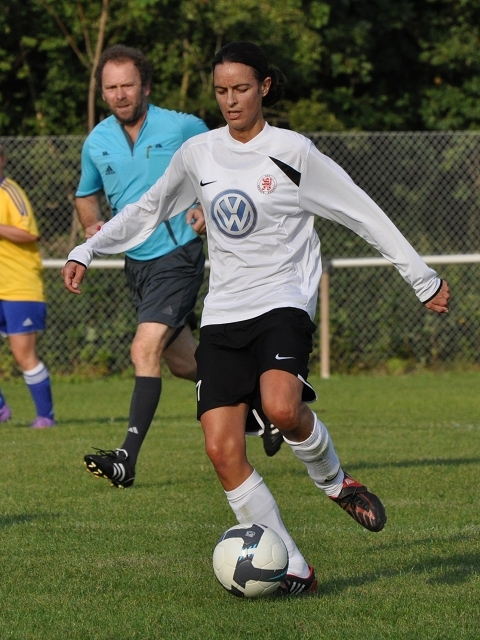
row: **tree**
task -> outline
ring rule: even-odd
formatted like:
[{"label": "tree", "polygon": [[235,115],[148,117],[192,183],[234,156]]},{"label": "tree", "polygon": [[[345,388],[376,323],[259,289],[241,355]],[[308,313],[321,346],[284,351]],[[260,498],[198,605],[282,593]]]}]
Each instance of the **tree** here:
[{"label": "tree", "polygon": [[40,134],[44,120],[37,101],[42,91],[41,82],[44,61],[34,54],[38,45],[38,38],[33,32],[33,23],[38,34],[43,34],[45,26],[43,16],[31,3],[19,3],[14,0],[4,0],[0,14],[0,95],[2,107],[0,114],[0,133],[15,135],[35,132]]},{"label": "tree", "polygon": [[[36,0],[54,19],[67,42],[81,63],[89,71],[88,106],[88,131],[92,129],[95,123],[95,94],[96,88],[94,74],[102,51],[108,15],[109,0],[101,0],[101,4],[98,8],[100,12],[98,18],[94,15],[90,16],[90,11],[86,12],[83,6],[79,1],[75,6],[71,3],[60,2],[53,0]],[[73,33],[78,33],[78,24],[80,24],[80,31],[83,36],[85,53],[81,50]],[[72,24],[72,31],[62,16],[66,16]]]},{"label": "tree", "polygon": [[421,60],[429,64],[431,71],[429,82],[423,89],[422,94],[421,112],[426,128],[447,130],[454,129],[480,129],[480,0],[432,0],[431,5],[435,13],[430,24],[430,29],[421,41],[422,49]]},{"label": "tree", "polygon": [[359,130],[402,130],[479,128],[480,68],[480,0],[284,0],[280,3],[252,0],[117,0],[21,0],[4,0],[0,17],[0,95],[3,107],[0,117],[0,134],[49,134],[84,133],[109,112],[95,91],[93,75],[102,48],[120,42],[142,49],[154,65],[153,103],[198,114],[214,127],[221,123],[211,86],[210,62],[216,50],[228,41],[244,39],[259,43],[289,79],[286,98],[266,114],[271,123],[298,129]]},{"label": "tree", "polygon": [[[223,44],[233,40],[249,40],[260,44],[290,80],[289,91],[294,99],[299,90],[307,88],[313,78],[322,48],[320,34],[313,28],[328,19],[328,6],[323,2],[310,3],[316,10],[304,11],[301,0],[286,0],[280,5],[276,3],[259,3],[255,0],[243,0],[234,4],[228,0],[165,0],[160,13],[162,38],[151,40],[148,28],[140,35],[128,30],[121,33],[125,42],[136,38],[137,45],[146,50],[154,68],[154,78],[152,100],[167,107],[197,113],[212,126],[217,126],[221,121],[212,91],[210,63],[215,53]],[[268,115],[276,121],[288,122],[282,104]]]}]

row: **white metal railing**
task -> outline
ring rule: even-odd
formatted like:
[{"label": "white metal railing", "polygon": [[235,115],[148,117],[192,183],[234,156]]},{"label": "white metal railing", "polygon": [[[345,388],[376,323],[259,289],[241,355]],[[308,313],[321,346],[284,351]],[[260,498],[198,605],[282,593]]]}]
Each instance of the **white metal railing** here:
[{"label": "white metal railing", "polygon": [[[389,261],[381,257],[368,257],[364,258],[335,258],[324,261],[324,265],[331,268],[350,268],[384,266],[394,266]],[[459,254],[437,255],[428,255],[422,256],[423,261],[430,265],[441,264],[449,264],[476,263],[480,262],[480,253],[474,254]],[[119,269],[124,267],[124,259],[114,259],[108,260],[94,259],[89,267],[94,268]],[[58,268],[62,269],[66,262],[66,259],[45,259],[42,261],[44,268]],[[210,267],[208,259],[205,265],[207,269]]]},{"label": "white metal railing", "polygon": [[[334,268],[365,267],[382,266],[394,266],[383,257],[368,257],[366,258],[335,258],[327,262]],[[449,255],[429,255],[421,256],[425,263],[433,265],[436,264],[446,264],[475,263],[480,262],[480,254],[453,254]]]},{"label": "white metal railing", "polygon": [[[320,376],[325,379],[330,377],[330,274],[333,269],[394,266],[382,257],[367,257],[365,258],[335,258],[323,261],[323,273],[320,284],[319,298],[320,306]],[[429,265],[480,263],[480,253],[470,254],[430,255],[421,256],[425,263]],[[92,261],[90,268],[107,269],[122,269],[124,265],[124,259],[117,259],[105,260],[97,259]],[[46,259],[42,261],[45,268],[50,269],[63,268],[66,260],[58,259]],[[206,268],[210,266],[207,259]]]},{"label": "white metal railing", "polygon": [[[109,260],[93,259],[90,266],[91,268],[108,269],[122,269],[124,266],[124,259],[115,259]],[[44,259],[42,262],[44,268],[56,269],[54,268],[62,269],[66,263],[66,259]]]}]

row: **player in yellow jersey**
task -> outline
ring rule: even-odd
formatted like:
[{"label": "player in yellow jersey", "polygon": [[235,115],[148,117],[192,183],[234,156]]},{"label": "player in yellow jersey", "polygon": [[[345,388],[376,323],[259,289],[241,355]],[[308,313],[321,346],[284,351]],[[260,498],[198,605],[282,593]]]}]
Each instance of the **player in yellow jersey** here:
[{"label": "player in yellow jersey", "polygon": [[[4,169],[8,159],[3,148],[0,144],[0,335],[8,338],[13,356],[22,373],[35,405],[37,416],[30,426],[36,429],[47,428],[55,425],[50,378],[47,368],[39,359],[36,352],[36,344],[38,332],[45,329],[46,309],[42,276],[42,265],[36,242],[39,235],[36,221],[31,206],[25,193],[17,183],[4,175]],[[5,422],[11,418],[11,410],[0,391],[0,422]]]}]

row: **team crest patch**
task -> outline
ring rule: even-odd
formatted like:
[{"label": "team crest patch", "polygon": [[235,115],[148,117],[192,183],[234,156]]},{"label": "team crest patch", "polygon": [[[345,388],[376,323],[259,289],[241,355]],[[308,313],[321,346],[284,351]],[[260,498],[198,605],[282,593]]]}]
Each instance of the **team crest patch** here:
[{"label": "team crest patch", "polygon": [[273,176],[267,174],[261,177],[257,183],[257,187],[260,192],[264,194],[270,194],[275,190],[277,186],[277,182]]},{"label": "team crest patch", "polygon": [[230,190],[222,192],[216,196],[211,205],[211,216],[221,233],[230,238],[235,239],[242,238],[248,235],[255,229],[257,222],[257,211],[253,202],[249,196],[244,192],[239,190]]}]

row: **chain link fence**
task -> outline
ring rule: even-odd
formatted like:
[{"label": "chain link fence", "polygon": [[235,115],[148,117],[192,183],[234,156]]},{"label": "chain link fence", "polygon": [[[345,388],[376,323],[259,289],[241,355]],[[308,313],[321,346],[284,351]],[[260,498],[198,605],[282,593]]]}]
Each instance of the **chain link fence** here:
[{"label": "chain link fence", "polygon": [[[426,133],[309,133],[318,149],[339,163],[352,177],[383,209],[422,255],[472,254],[480,252],[480,132],[430,132]],[[438,267],[439,275],[449,280],[453,296],[450,314],[442,316],[427,312],[394,268],[382,267],[333,269],[330,278],[330,348],[332,372],[355,372],[365,370],[383,370],[395,373],[423,365],[478,364],[480,345],[480,264],[452,264]],[[39,341],[39,352],[52,371],[59,374],[103,375],[128,372],[130,368],[129,347],[136,328],[135,317],[121,269],[90,269],[81,296],[72,296],[64,290],[58,268],[46,268],[45,280],[49,312],[48,329]],[[64,259],[71,248],[82,241],[83,236],[74,209],[74,196],[78,180],[82,138],[77,136],[0,138],[9,158],[6,172],[26,190],[36,214],[41,234],[39,246],[43,259]],[[378,256],[375,250],[354,234],[341,226],[319,219],[316,224],[321,240],[324,260]],[[16,375],[16,369],[6,344],[0,341],[0,375]],[[318,369],[319,342],[317,337],[312,355],[312,370]],[[205,281],[198,306],[199,312],[207,287]]]},{"label": "chain link fence", "polygon": [[[467,254],[480,252],[480,133],[472,132],[310,134],[312,139],[320,150],[338,162],[390,217],[421,255]],[[393,268],[384,267],[338,269],[331,273],[330,309],[331,370],[345,372],[378,369],[396,372],[424,365],[463,363],[478,363],[480,358],[480,293],[479,288],[480,264],[454,264],[435,267],[440,276],[448,280],[453,294],[450,314],[442,316],[429,312],[419,303],[410,288]],[[357,236],[339,225],[319,220],[318,227],[324,258],[379,256],[377,252]]]}]

